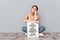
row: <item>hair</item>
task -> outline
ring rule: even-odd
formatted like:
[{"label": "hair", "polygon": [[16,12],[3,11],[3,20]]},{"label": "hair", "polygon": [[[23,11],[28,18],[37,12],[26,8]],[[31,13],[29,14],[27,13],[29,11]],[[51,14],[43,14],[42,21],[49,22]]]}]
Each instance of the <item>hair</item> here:
[{"label": "hair", "polygon": [[33,5],[32,8],[35,7],[36,7],[37,12],[38,10],[38,6],[37,5]]}]

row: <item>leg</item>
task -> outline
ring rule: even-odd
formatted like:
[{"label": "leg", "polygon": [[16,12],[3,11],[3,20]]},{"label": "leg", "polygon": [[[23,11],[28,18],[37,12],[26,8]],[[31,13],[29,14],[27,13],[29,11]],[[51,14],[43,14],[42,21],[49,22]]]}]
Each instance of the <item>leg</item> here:
[{"label": "leg", "polygon": [[44,26],[40,26],[39,29],[39,33],[43,33],[41,32],[45,31],[45,27]]},{"label": "leg", "polygon": [[26,33],[27,33],[27,27],[22,27],[22,31]]}]

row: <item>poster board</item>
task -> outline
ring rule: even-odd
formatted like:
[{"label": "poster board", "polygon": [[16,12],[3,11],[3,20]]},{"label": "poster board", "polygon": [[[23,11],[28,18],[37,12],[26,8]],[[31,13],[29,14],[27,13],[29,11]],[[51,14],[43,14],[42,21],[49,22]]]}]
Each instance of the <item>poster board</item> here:
[{"label": "poster board", "polygon": [[39,28],[38,30],[39,27],[39,24],[38,24],[34,22],[27,22],[27,37],[38,37],[39,35],[38,36],[39,32]]}]

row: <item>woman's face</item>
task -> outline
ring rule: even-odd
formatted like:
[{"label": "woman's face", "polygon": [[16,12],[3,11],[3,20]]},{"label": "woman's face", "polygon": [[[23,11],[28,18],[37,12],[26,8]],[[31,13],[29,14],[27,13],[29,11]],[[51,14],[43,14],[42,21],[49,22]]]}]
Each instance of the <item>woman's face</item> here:
[{"label": "woman's face", "polygon": [[37,12],[37,8],[35,7],[34,6],[31,10],[33,14],[34,13]]}]

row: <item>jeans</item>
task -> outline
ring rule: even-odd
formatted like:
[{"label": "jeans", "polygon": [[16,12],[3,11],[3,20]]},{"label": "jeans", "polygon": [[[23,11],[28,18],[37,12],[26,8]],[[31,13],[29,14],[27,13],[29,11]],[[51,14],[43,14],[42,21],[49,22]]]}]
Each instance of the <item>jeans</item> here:
[{"label": "jeans", "polygon": [[[41,32],[45,31],[45,27],[44,26],[40,26],[39,29],[39,33],[43,33]],[[25,27],[22,27],[22,31],[26,33],[27,33],[27,27],[23,26]]]}]

